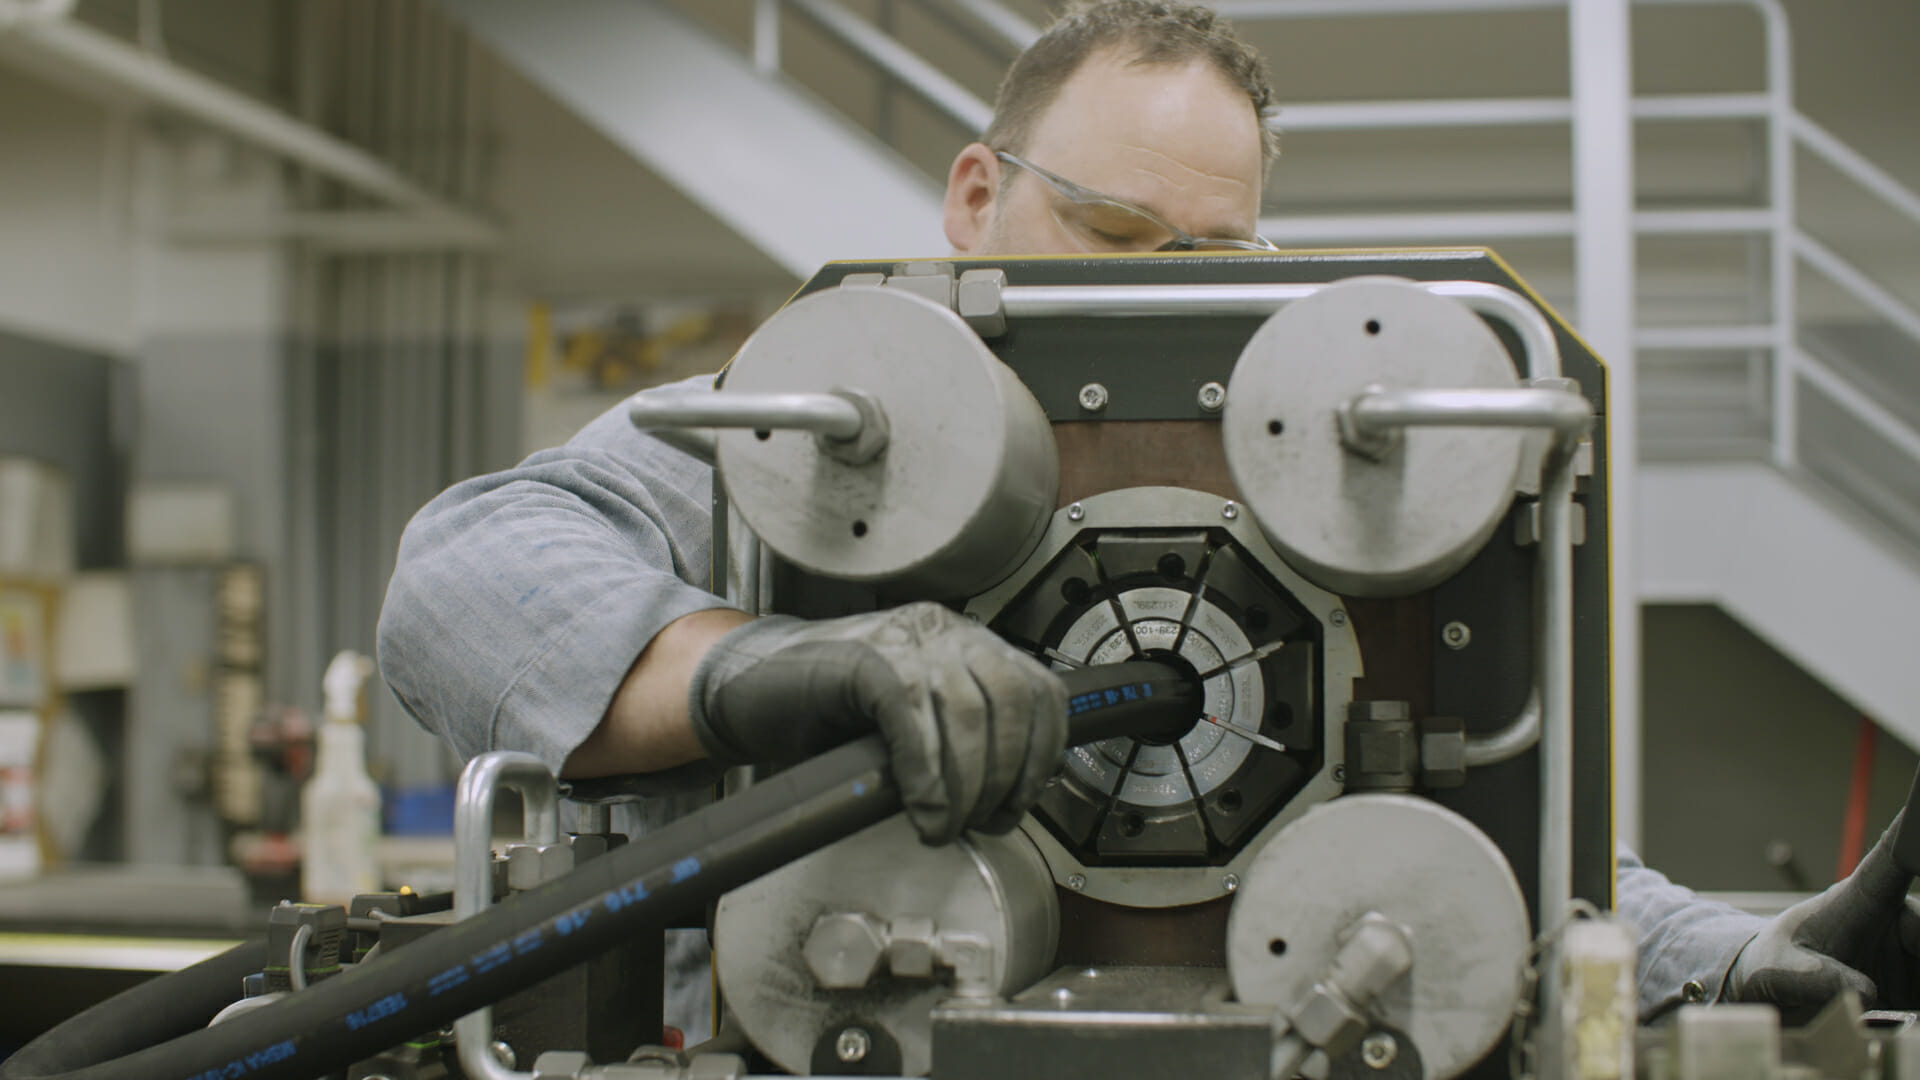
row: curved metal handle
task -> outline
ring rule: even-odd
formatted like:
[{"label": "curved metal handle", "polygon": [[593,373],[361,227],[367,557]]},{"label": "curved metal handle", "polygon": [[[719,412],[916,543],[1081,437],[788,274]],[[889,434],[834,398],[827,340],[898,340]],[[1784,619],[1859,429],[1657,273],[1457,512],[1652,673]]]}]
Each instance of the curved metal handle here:
[{"label": "curved metal handle", "polygon": [[1339,408],[1338,423],[1343,445],[1350,451],[1377,461],[1393,447],[1403,429],[1410,427],[1504,427],[1545,429],[1554,432],[1560,445],[1569,444],[1588,432],[1595,417],[1590,403],[1580,394],[1566,390],[1541,388],[1394,389],[1369,387]]},{"label": "curved metal handle", "polygon": [[713,427],[717,428],[771,430],[802,430],[845,441],[859,437],[867,424],[855,402],[835,393],[737,393],[719,391],[638,395],[628,403],[629,420],[640,429]]},{"label": "curved metal handle", "polygon": [[756,393],[723,391],[639,394],[628,402],[628,418],[635,426],[712,465],[714,459],[712,431],[701,429],[792,430],[813,432],[823,452],[847,464],[862,464],[878,456],[888,443],[890,431],[885,413],[873,396],[845,388],[823,393]]},{"label": "curved metal handle", "polygon": [[[492,901],[492,870],[491,835],[495,798],[500,788],[513,789],[523,800],[523,835],[534,843],[558,843],[559,835],[557,779],[537,757],[520,752],[494,751],[473,758],[459,777],[455,807],[456,881],[453,910],[456,919],[466,919],[488,908]],[[489,1080],[531,1080],[532,1074],[509,1069],[493,1057],[491,1007],[482,1007],[456,1021],[458,1057],[467,1076]]]},{"label": "curved metal handle", "polygon": [[1364,436],[1412,426],[1548,428],[1564,435],[1583,435],[1591,426],[1594,416],[1591,405],[1579,394],[1562,390],[1531,388],[1451,389],[1409,389],[1391,390],[1371,388],[1350,400],[1342,411],[1353,431]]}]

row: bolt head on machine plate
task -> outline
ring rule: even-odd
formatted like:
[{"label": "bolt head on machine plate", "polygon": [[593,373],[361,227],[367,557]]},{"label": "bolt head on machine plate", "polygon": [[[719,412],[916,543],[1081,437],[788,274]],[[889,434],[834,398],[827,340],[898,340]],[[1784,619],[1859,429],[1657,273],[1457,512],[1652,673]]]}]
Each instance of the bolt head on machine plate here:
[{"label": "bolt head on machine plate", "polygon": [[824,989],[856,989],[866,986],[879,970],[887,954],[888,944],[885,928],[869,915],[856,912],[833,912],[820,915],[804,942],[802,954],[818,985]]}]

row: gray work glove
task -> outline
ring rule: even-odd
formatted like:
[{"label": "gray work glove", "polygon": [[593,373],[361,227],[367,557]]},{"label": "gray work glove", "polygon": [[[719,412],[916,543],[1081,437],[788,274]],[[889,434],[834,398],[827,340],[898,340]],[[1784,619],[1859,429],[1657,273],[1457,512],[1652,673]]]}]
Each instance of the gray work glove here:
[{"label": "gray work glove", "polygon": [[1910,876],[1896,865],[1892,851],[1902,820],[1899,815],[1849,877],[1782,912],[1742,950],[1728,974],[1726,999],[1773,1004],[1781,1009],[1785,1023],[1803,1023],[1845,989],[1857,990],[1868,1008],[1910,1010],[1920,1004],[1920,903],[1907,897]]},{"label": "gray work glove", "polygon": [[1017,824],[1060,762],[1066,738],[1066,691],[1057,676],[973,621],[938,604],[921,602],[891,610],[819,621],[772,615],[741,626],[717,641],[696,668],[689,696],[694,730],[714,760],[723,764],[798,760],[877,729],[888,743],[893,771],[908,816],[927,843],[946,843],[966,829],[1005,833]]}]

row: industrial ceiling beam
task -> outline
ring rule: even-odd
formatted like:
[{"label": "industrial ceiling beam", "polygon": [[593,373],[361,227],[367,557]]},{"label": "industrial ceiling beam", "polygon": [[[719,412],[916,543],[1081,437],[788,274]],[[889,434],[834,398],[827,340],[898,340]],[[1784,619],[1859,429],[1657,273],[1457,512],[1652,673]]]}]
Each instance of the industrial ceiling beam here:
[{"label": "industrial ceiling beam", "polygon": [[927,177],[858,127],[789,83],[757,73],[751,61],[661,0],[574,0],[564,5],[528,4],[518,0],[441,0],[444,7],[507,62],[797,277],[806,277],[830,259],[933,255],[949,250],[940,232],[940,194]]}]

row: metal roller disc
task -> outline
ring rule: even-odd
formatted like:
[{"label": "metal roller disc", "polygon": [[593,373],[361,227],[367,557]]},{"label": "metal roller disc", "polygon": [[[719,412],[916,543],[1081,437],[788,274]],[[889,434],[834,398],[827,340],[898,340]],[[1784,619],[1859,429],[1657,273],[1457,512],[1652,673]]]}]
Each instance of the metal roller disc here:
[{"label": "metal roller disc", "polygon": [[874,460],[854,465],[827,454],[811,433],[725,430],[718,437],[718,462],[726,493],[755,532],[782,557],[809,572],[844,580],[890,584],[905,592],[937,597],[963,596],[986,589],[1017,567],[1037,543],[1055,506],[1059,465],[1049,422],[1030,392],[951,310],[895,288],[864,287],[827,290],[790,304],[753,335],[730,364],[720,391],[775,392],[859,390],[877,401],[887,417],[890,441]]},{"label": "metal roller disc", "polygon": [[1228,924],[1228,967],[1236,995],[1242,1002],[1291,1008],[1330,970],[1343,930],[1367,912],[1377,912],[1405,928],[1413,956],[1411,971],[1373,1004],[1374,1017],[1412,1037],[1430,1080],[1452,1078],[1482,1059],[1508,1029],[1519,997],[1530,938],[1526,903],[1507,863],[1495,845],[1465,818],[1428,800],[1398,795],[1355,795],[1316,806],[1270,841],[1244,876]]},{"label": "metal roller disc", "polygon": [[1280,553],[1314,583],[1345,595],[1403,596],[1437,585],[1465,565],[1483,546],[1513,501],[1524,436],[1517,429],[1420,427],[1407,429],[1379,462],[1350,451],[1342,444],[1336,410],[1370,386],[1392,389],[1511,388],[1517,381],[1507,352],[1491,329],[1467,307],[1397,280],[1369,279],[1333,285],[1276,313],[1257,331],[1241,354],[1231,380],[1221,427],[1228,464],[1245,502]]},{"label": "metal roller disc", "polygon": [[1059,931],[1059,911],[1051,873],[1032,843],[1019,832],[999,836],[971,833],[951,844],[935,847],[923,844],[904,815],[896,816],[789,864],[721,897],[714,917],[715,967],[722,993],[752,1043],[781,1069],[808,1075],[817,1045],[848,1025],[880,1030],[897,1047],[904,1076],[926,1075],[932,1065],[931,1009],[954,992],[949,978],[895,978],[882,969],[870,984],[859,989],[822,989],[802,953],[809,932],[822,914],[863,913],[885,923],[905,917],[930,918],[936,930],[980,934],[990,944],[996,990],[1008,996],[1030,985],[1051,969]]}]

